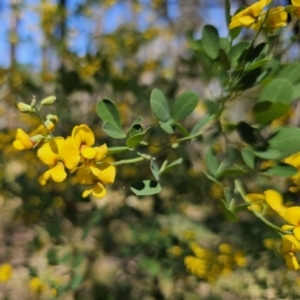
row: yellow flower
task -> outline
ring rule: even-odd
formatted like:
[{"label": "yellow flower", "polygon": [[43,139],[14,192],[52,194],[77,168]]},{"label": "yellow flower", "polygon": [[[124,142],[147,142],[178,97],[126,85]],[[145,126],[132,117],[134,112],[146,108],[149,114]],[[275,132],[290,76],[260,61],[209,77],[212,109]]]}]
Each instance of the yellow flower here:
[{"label": "yellow flower", "polygon": [[299,242],[300,240],[300,208],[299,206],[296,206],[292,207],[286,208],[282,215],[281,214],[282,217],[288,224],[282,226],[282,230],[286,231],[291,230],[292,230],[295,237]]},{"label": "yellow flower", "polygon": [[12,278],[12,266],[9,264],[8,263],[0,265],[0,282],[6,282]]},{"label": "yellow flower", "polygon": [[103,162],[98,166],[94,165],[90,171],[86,168],[79,168],[77,172],[77,178],[80,184],[88,185],[93,186],[83,192],[82,197],[86,197],[92,193],[94,197],[99,198],[103,198],[106,194],[106,190],[104,186],[106,184],[110,184],[114,182],[115,176],[116,171],[114,166],[110,165],[109,163]]},{"label": "yellow flower", "polygon": [[272,0],[261,0],[246,8],[232,17],[231,22],[229,25],[229,29],[234,29],[232,28],[243,26],[247,28],[249,28],[253,25],[258,21],[258,17],[262,14],[263,10],[266,6],[268,6],[271,1]]},{"label": "yellow flower", "polygon": [[97,149],[90,147],[95,143],[95,139],[94,134],[90,128],[87,125],[84,124],[77,126],[73,128],[72,134],[72,138],[74,141],[75,146],[79,151],[83,158],[88,159],[93,159],[96,157],[97,153]]},{"label": "yellow flower", "polygon": [[73,169],[79,164],[80,158],[78,151],[74,146],[72,139],[70,137],[66,140],[60,137],[57,137],[42,145],[43,146],[38,150],[37,155],[44,164],[48,165],[51,168],[43,174],[40,178],[40,183],[44,186],[50,177],[56,182],[61,182],[65,179],[67,175],[65,171],[65,167],[69,169]]},{"label": "yellow flower", "polygon": [[184,263],[187,269],[193,274],[201,278],[205,279],[207,276],[209,266],[207,261],[203,260],[204,259],[197,258],[193,256],[186,256],[184,259]]},{"label": "yellow flower", "polygon": [[300,242],[292,235],[283,235],[282,238],[282,250],[285,260],[287,267],[292,270],[298,270],[300,266],[296,256],[295,253],[300,251]]},{"label": "yellow flower", "polygon": [[266,29],[268,33],[272,33],[278,28],[283,27],[287,25],[287,23],[286,23],[288,15],[283,6],[279,6],[277,7],[271,8],[269,12],[266,20],[265,21],[266,13],[263,13],[261,17],[258,21],[253,27],[252,25],[252,29],[257,30],[258,30],[262,23],[263,21],[264,23],[262,27]]},{"label": "yellow flower", "polygon": [[20,150],[31,149],[35,144],[30,138],[28,134],[23,131],[23,130],[19,128],[16,133],[16,139],[13,143],[13,145],[16,150]]},{"label": "yellow flower", "polygon": [[292,5],[287,6],[286,9],[289,12],[295,17],[299,19],[300,19],[300,0],[292,0]]}]

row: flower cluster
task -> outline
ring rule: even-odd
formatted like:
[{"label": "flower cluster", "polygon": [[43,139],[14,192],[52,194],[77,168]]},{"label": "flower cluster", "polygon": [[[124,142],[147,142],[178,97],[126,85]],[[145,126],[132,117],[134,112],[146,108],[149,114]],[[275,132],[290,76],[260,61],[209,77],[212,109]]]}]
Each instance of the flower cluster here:
[{"label": "flower cluster", "polygon": [[[260,203],[259,205],[264,202],[279,216],[282,218],[285,223],[281,228],[282,247],[281,249],[285,259],[287,267],[292,270],[296,270],[300,268],[300,266],[295,253],[300,252],[300,206],[295,206],[287,207],[283,204],[284,202],[283,198],[281,194],[274,190],[268,190],[261,194],[248,194],[245,198],[259,199]],[[256,203],[251,205],[257,205]]]},{"label": "flower cluster", "polygon": [[[109,163],[104,161],[108,152],[106,144],[99,146],[94,146],[95,142],[95,137],[93,132],[87,125],[83,124],[74,127],[71,136],[66,138],[60,137],[54,137],[52,133],[58,120],[56,116],[48,115],[44,121],[34,103],[32,106],[22,103],[18,105],[19,110],[23,112],[32,112],[38,114],[43,123],[39,128],[29,135],[21,129],[17,129],[16,138],[13,144],[14,148],[18,150],[30,149],[35,147],[40,146],[37,151],[37,155],[42,162],[50,168],[40,176],[39,181],[41,185],[45,185],[49,179],[59,183],[65,180],[67,176],[66,169],[72,173],[76,172],[77,181],[81,184],[86,185],[87,189],[83,192],[82,196],[86,197],[91,194],[97,198],[103,198],[106,194],[105,184],[110,184],[114,182],[116,170],[114,166]],[[48,105],[49,103],[42,100],[41,104]]]},{"label": "flower cluster", "polygon": [[239,251],[235,251],[232,246],[226,243],[220,244],[219,247],[218,252],[214,252],[203,248],[199,246],[196,242],[191,242],[190,247],[194,255],[189,255],[184,258],[184,263],[187,269],[193,274],[202,279],[206,280],[210,282],[215,281],[219,275],[226,275],[230,274],[235,267],[245,267],[247,264],[247,262],[243,252]]},{"label": "flower cluster", "polygon": [[229,29],[244,26],[242,27],[250,28],[256,31],[263,27],[267,32],[272,34],[277,29],[283,27],[287,25],[288,13],[294,18],[300,18],[300,0],[292,0],[292,5],[285,7],[281,6],[273,7],[269,7],[271,0],[261,0],[243,9],[237,13],[232,17],[229,25]]}]

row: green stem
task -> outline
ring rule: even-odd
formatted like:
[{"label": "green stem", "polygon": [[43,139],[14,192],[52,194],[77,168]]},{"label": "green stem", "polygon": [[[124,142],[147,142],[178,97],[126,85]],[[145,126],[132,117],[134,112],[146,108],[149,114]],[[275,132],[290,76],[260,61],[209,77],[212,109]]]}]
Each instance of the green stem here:
[{"label": "green stem", "polygon": [[139,162],[145,160],[143,159],[147,159],[144,157],[139,157],[131,159],[126,159],[115,162],[110,163],[115,166],[118,165],[129,164]]},{"label": "green stem", "polygon": [[46,125],[44,120],[40,114],[38,110],[37,112],[36,109],[34,112],[38,117],[48,133],[51,137],[53,140],[54,138],[53,134],[49,131]]}]

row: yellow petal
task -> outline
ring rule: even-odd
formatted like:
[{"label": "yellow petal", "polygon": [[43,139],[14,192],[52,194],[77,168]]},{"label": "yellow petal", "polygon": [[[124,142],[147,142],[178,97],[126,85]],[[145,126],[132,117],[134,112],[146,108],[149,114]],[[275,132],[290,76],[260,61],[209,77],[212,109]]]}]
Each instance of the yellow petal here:
[{"label": "yellow petal", "polygon": [[91,189],[89,189],[85,190],[82,194],[82,197],[85,198],[92,193],[93,189],[92,187]]},{"label": "yellow petal", "polygon": [[72,133],[72,137],[75,142],[75,143],[78,148],[82,145],[92,146],[95,142],[95,138],[93,133],[92,131],[87,125],[83,124],[78,126],[77,126],[73,129]]},{"label": "yellow petal", "polygon": [[82,145],[80,149],[81,151],[82,156],[87,159],[94,159],[97,153],[95,149],[91,147],[84,145]]},{"label": "yellow petal", "polygon": [[13,147],[17,150],[22,151],[20,150],[24,150],[26,149],[23,144],[22,144],[20,140],[16,140],[14,141],[13,142]]},{"label": "yellow petal", "polygon": [[104,145],[98,147],[94,147],[94,148],[96,151],[95,161],[99,161],[103,160],[106,156],[108,151],[107,145],[106,144],[102,144]]},{"label": "yellow petal", "polygon": [[246,201],[251,203],[262,202],[265,200],[265,196],[263,194],[255,193],[250,193],[246,195]]},{"label": "yellow petal", "polygon": [[99,168],[101,171],[100,175],[97,177],[102,183],[106,184],[110,184],[114,182],[116,173],[116,168],[108,163],[104,162],[99,166]]},{"label": "yellow petal", "polygon": [[292,207],[286,208],[282,217],[286,222],[292,225],[299,226],[300,226],[300,207],[298,206],[294,206]]},{"label": "yellow petal", "polygon": [[300,251],[300,243],[293,235],[287,234],[282,236],[282,251],[285,252],[296,252]]},{"label": "yellow petal", "polygon": [[80,157],[79,150],[75,147],[73,139],[70,137],[68,137],[63,146],[61,150],[62,158],[65,165],[68,169],[74,169],[78,165],[80,161]]},{"label": "yellow petal", "polygon": [[101,198],[103,198],[106,194],[106,190],[102,184],[98,182],[98,183],[94,185],[93,190],[93,196],[100,199]]},{"label": "yellow petal", "polygon": [[293,232],[295,237],[299,242],[300,240],[300,227],[296,227]]},{"label": "yellow petal", "polygon": [[94,182],[94,178],[95,178],[92,173],[87,173],[84,167],[80,168],[79,168],[77,172],[77,178],[80,184],[93,184]]},{"label": "yellow petal", "polygon": [[51,169],[51,176],[53,180],[53,181],[58,182],[62,182],[67,176],[66,172],[65,171],[64,164],[60,162],[58,162],[56,166]]},{"label": "yellow petal", "polygon": [[293,225],[286,225],[288,224],[284,225],[280,228],[284,231],[294,231],[292,230],[296,227]]},{"label": "yellow petal", "polygon": [[38,149],[37,154],[37,155],[44,164],[49,165],[55,165],[62,158],[60,154],[62,149],[65,142],[64,138],[59,137],[57,137],[42,145],[42,147]]},{"label": "yellow petal", "polygon": [[[19,128],[16,133],[16,141],[20,141],[16,143],[14,143],[14,146],[17,150],[30,149],[32,148],[34,144],[30,139],[29,135],[23,131],[23,130]],[[23,149],[19,149],[22,148],[23,146]]]},{"label": "yellow petal", "polygon": [[286,208],[283,204],[283,198],[281,194],[274,190],[266,190],[264,193],[267,204],[276,212],[281,216],[285,212]]},{"label": "yellow petal", "polygon": [[248,27],[252,26],[250,25],[253,24],[255,20],[253,17],[249,16],[245,16],[238,19],[238,20],[242,26]]},{"label": "yellow petal", "polygon": [[291,0],[292,4],[292,5],[297,6],[299,6],[300,8],[300,0]]},{"label": "yellow petal", "polygon": [[42,174],[39,178],[39,182],[41,185],[45,185],[49,179],[52,171],[51,169],[49,170],[48,170]]},{"label": "yellow petal", "polygon": [[284,253],[284,256],[286,264],[288,269],[293,270],[298,270],[299,268],[299,264],[297,258],[294,253]]}]

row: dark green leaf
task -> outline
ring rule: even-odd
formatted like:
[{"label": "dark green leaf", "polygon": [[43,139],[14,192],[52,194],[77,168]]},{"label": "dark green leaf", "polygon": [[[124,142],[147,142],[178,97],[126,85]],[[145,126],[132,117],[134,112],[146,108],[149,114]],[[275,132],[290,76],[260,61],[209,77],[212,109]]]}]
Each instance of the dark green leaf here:
[{"label": "dark green leaf", "polygon": [[111,100],[107,99],[102,99],[104,100],[100,100],[97,105],[97,113],[98,115],[104,122],[108,122],[114,125],[117,127],[121,128],[121,121],[119,113],[115,105]]},{"label": "dark green leaf", "polygon": [[174,122],[172,125],[178,129],[184,136],[189,136],[189,133],[180,123]]},{"label": "dark green leaf", "polygon": [[167,122],[170,118],[170,114],[168,104],[166,99],[164,95],[160,90],[156,89],[154,89],[151,94],[150,101],[151,108],[154,114],[160,122]]},{"label": "dark green leaf", "polygon": [[202,44],[205,51],[208,56],[213,60],[217,58],[219,54],[219,43],[220,45],[219,39],[219,35],[217,30],[214,26],[210,25],[205,25],[202,31]]},{"label": "dark green leaf", "polygon": [[280,117],[289,111],[290,107],[289,105],[283,103],[277,102],[273,103],[268,101],[263,101],[265,102],[260,102],[255,105],[252,109],[252,112],[254,116],[255,122],[263,124],[268,123]]},{"label": "dark green leaf", "polygon": [[228,27],[229,24],[231,19],[230,12],[230,2],[229,0],[225,0],[225,19],[227,27]]},{"label": "dark green leaf", "polygon": [[255,135],[256,129],[251,127],[250,125],[245,122],[239,122],[237,126],[237,130],[240,136],[247,144],[254,145],[256,144],[256,133]]},{"label": "dark green leaf", "polygon": [[291,102],[293,99],[293,88],[290,82],[284,79],[274,79],[264,87],[260,95],[259,100],[260,102],[265,101],[274,102],[278,102],[287,104]]},{"label": "dark green leaf", "polygon": [[228,38],[220,38],[220,49],[223,49],[226,54],[228,54],[230,50],[230,40],[229,42]]},{"label": "dark green leaf", "polygon": [[159,183],[157,181],[149,180],[145,180],[141,181],[132,183],[130,188],[137,196],[141,196],[157,194],[158,193],[161,191],[161,187]]},{"label": "dark green leaf", "polygon": [[171,115],[173,120],[178,121],[186,117],[187,116],[194,110],[198,103],[198,95],[193,92],[185,92],[178,97],[176,98],[172,111]]},{"label": "dark green leaf", "polygon": [[235,68],[238,64],[239,60],[243,53],[245,49],[249,46],[249,42],[244,42],[242,41],[232,47],[231,54],[231,64],[232,68]]}]

